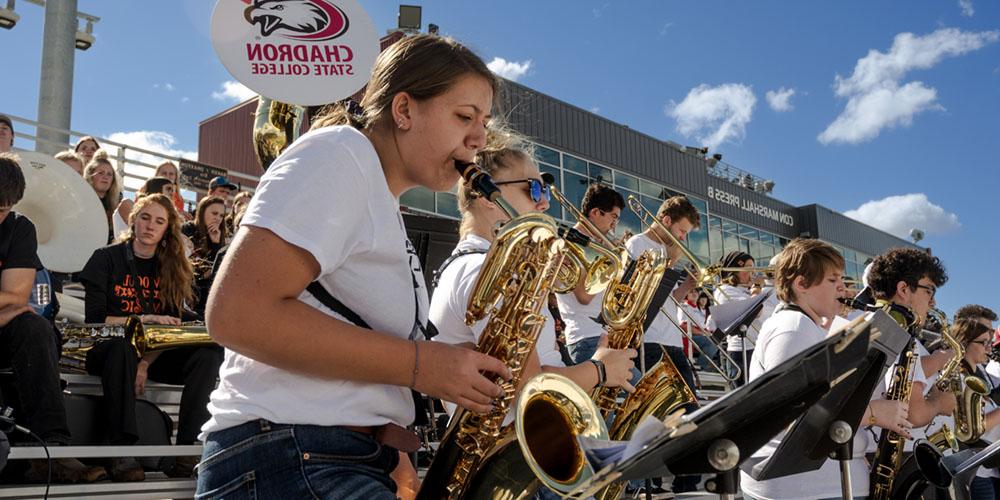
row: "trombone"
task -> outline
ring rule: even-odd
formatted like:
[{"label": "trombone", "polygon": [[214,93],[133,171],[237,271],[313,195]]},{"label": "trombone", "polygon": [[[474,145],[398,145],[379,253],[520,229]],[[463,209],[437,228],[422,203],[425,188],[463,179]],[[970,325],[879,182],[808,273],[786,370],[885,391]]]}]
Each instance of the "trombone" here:
[{"label": "trombone", "polygon": [[[718,265],[706,266],[699,261],[695,255],[688,249],[642,205],[633,195],[629,195],[627,201],[630,209],[639,217],[641,223],[647,226],[656,225],[666,234],[672,244],[678,247],[689,261],[694,271],[695,288],[704,288],[715,283],[715,278],[724,270],[752,270],[756,268],[725,268]],[[735,374],[730,376],[709,357],[694,339],[693,335],[680,326],[676,318],[662,306],[658,312],[665,316],[675,326],[694,348],[698,350],[707,360],[712,367],[716,371],[728,382],[735,382],[741,378],[745,368],[732,357],[710,334],[705,336],[717,347],[719,355],[735,368]],[[687,317],[689,322],[698,323],[671,294],[667,297],[674,303],[675,307]],[[647,219],[652,220],[647,224]]]}]

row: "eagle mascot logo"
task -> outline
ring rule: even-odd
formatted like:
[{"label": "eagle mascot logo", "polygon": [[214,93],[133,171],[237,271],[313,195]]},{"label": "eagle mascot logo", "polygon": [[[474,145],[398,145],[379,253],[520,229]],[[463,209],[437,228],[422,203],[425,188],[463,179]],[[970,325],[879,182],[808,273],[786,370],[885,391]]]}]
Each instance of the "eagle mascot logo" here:
[{"label": "eagle mascot logo", "polygon": [[252,25],[259,24],[261,36],[268,37],[276,33],[284,37],[297,40],[316,41],[329,40],[340,36],[347,31],[349,24],[347,16],[340,8],[325,0],[256,0],[244,10],[244,18]]}]

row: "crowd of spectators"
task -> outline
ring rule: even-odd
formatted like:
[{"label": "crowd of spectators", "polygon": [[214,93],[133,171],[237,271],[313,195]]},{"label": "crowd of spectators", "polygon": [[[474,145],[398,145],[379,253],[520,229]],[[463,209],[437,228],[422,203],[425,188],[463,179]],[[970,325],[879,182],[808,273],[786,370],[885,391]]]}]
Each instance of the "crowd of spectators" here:
[{"label": "crowd of spectators", "polygon": [[[163,161],[132,195],[123,191],[123,184],[110,158],[95,137],[82,137],[73,148],[54,155],[85,180],[100,201],[108,223],[107,245],[94,251],[80,271],[67,276],[83,285],[86,323],[123,324],[137,316],[142,324],[180,326],[203,321],[207,297],[226,246],[252,197],[222,176],[211,180],[208,191],[193,211],[187,211],[180,190],[180,170],[174,162]],[[8,401],[6,389],[4,403],[16,407],[19,422],[37,430],[50,445],[71,444],[59,383],[57,363],[62,335],[53,317],[44,318],[25,304],[34,287],[36,272],[43,272],[37,252],[36,228],[30,220],[10,209],[24,196],[25,181],[17,155],[13,153],[14,132],[12,120],[0,114],[0,329],[10,345],[0,351],[11,355],[4,366],[14,366],[14,389],[32,393],[30,404],[24,398]],[[87,353],[85,371],[101,378],[104,393],[101,427],[108,431],[110,445],[130,445],[138,441],[136,398],[143,394],[147,380],[183,385],[176,438],[177,444],[192,444],[208,416],[206,406],[223,359],[221,347],[213,344],[150,352],[139,358],[124,338],[98,340]],[[108,477],[115,481],[143,481],[144,469],[135,458],[119,457],[98,468],[70,459],[32,461],[23,478],[33,482],[50,478],[57,483],[93,482]],[[190,477],[198,457],[181,457],[164,471],[170,476]]]}]

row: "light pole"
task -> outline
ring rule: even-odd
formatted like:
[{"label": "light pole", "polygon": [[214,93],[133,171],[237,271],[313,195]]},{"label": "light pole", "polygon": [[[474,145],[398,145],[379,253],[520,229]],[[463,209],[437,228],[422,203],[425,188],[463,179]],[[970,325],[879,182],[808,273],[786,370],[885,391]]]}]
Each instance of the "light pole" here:
[{"label": "light pole", "polygon": [[[45,13],[37,120],[43,125],[62,130],[69,130],[71,123],[72,101],[76,34],[77,28],[77,0],[49,0],[44,3]],[[69,142],[69,133],[39,127],[37,131],[36,151],[53,154],[64,148]]]}]

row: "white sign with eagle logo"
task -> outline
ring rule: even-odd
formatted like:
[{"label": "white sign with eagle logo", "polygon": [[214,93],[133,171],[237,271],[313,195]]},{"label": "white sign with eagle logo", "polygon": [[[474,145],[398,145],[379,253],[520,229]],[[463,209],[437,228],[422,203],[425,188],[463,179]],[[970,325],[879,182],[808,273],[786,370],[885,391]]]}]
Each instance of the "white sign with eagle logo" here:
[{"label": "white sign with eagle logo", "polygon": [[372,20],[356,0],[219,0],[213,13],[211,35],[214,48],[224,66],[240,82],[259,94],[283,102],[299,105],[320,105],[341,100],[354,94],[366,84],[381,47]]}]

